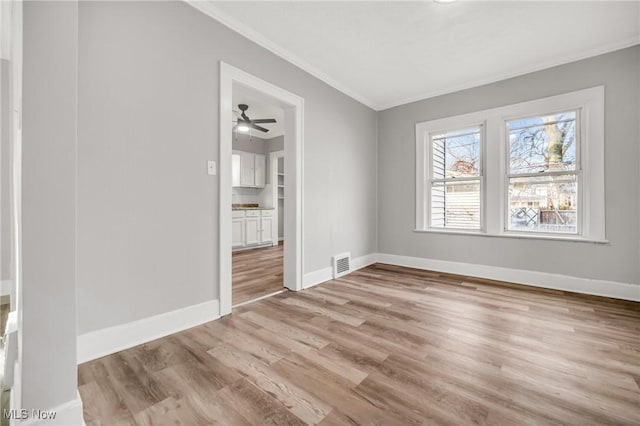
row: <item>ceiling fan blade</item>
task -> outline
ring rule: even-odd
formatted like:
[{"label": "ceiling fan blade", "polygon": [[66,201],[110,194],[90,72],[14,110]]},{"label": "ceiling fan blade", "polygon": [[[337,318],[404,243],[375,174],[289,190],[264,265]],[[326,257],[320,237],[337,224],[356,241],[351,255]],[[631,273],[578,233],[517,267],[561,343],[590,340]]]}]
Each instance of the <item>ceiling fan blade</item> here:
[{"label": "ceiling fan blade", "polygon": [[248,123],[248,126],[256,130],[258,130],[264,132],[268,132],[269,130],[263,127],[257,125],[253,123]]},{"label": "ceiling fan blade", "polygon": [[274,123],[278,122],[274,119],[252,119],[254,120],[250,120],[254,123]]}]

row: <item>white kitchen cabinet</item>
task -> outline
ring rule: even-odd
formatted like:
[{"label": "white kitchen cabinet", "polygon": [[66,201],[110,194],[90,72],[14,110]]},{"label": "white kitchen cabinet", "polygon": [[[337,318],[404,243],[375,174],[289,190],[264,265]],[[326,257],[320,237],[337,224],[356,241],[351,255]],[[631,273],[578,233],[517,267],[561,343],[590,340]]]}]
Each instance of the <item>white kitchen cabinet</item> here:
[{"label": "white kitchen cabinet", "polygon": [[266,158],[264,155],[238,151],[234,151],[232,155],[232,186],[237,187],[250,187],[263,188],[265,187],[266,169]]},{"label": "white kitchen cabinet", "polygon": [[266,167],[265,168],[266,161],[266,157],[263,155],[255,154],[254,163],[254,183],[256,187],[265,187]]},{"label": "white kitchen cabinet", "polygon": [[244,217],[240,218],[232,218],[232,248],[243,247],[245,244],[245,221]]},{"label": "white kitchen cabinet", "polygon": [[261,222],[260,243],[272,243],[274,238],[273,233],[274,225],[273,227],[274,219],[271,215],[271,217],[262,217]]},{"label": "white kitchen cabinet", "polygon": [[260,244],[260,217],[245,217],[245,245],[250,246],[248,245],[253,245]]},{"label": "white kitchen cabinet", "polygon": [[232,153],[232,187],[236,187],[240,186],[241,162],[241,155],[239,154],[234,153],[233,155]]},{"label": "white kitchen cabinet", "polygon": [[273,210],[251,210],[234,210],[232,213],[232,249],[251,248],[249,247],[272,245],[277,241],[275,238],[275,230],[274,223],[275,219]]},{"label": "white kitchen cabinet", "polygon": [[255,154],[243,152],[240,153],[241,158],[240,181],[241,186],[255,186],[255,175],[254,171],[255,167]]}]

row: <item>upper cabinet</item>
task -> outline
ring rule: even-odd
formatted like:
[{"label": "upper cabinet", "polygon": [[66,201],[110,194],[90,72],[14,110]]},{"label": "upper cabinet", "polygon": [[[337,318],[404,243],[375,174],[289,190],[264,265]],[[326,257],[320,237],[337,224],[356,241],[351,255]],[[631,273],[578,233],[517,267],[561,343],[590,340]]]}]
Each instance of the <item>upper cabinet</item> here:
[{"label": "upper cabinet", "polygon": [[255,165],[254,169],[255,185],[257,187],[265,187],[266,168],[265,170],[266,159],[264,155],[255,154],[254,165]]},{"label": "upper cabinet", "polygon": [[232,155],[232,186],[237,187],[248,187],[265,188],[265,179],[266,173],[265,169],[266,159],[264,155],[238,151],[234,151]]},{"label": "upper cabinet", "polygon": [[241,152],[240,155],[240,186],[251,187],[257,186],[255,184],[255,158],[256,154],[251,153]]},{"label": "upper cabinet", "polygon": [[233,153],[235,154],[232,154],[232,187],[236,187],[240,186],[240,180],[241,160],[241,156],[238,154]]}]

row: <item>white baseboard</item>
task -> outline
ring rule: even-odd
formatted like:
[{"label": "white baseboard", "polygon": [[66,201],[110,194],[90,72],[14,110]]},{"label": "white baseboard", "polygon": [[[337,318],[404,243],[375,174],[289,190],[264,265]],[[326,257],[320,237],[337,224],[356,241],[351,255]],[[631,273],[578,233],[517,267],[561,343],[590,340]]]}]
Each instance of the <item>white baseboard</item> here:
[{"label": "white baseboard", "polygon": [[377,262],[377,253],[372,253],[367,255],[352,259],[351,262],[351,270],[354,271],[368,266]]},{"label": "white baseboard", "polygon": [[597,280],[543,272],[465,263],[379,253],[377,257],[377,262],[394,265],[476,277],[546,288],[634,301],[640,301],[640,285],[602,280]]},{"label": "white baseboard", "polygon": [[94,331],[78,336],[78,349],[77,356],[79,364],[95,359],[150,341],[220,318],[218,299],[190,306],[128,323]]},{"label": "white baseboard", "polygon": [[[37,419],[39,418],[30,418],[17,424],[23,425],[34,426],[49,425],[53,426],[57,425],[66,426],[86,426],[83,417],[83,407],[81,398],[78,391],[76,398],[72,400],[51,409],[41,410],[43,412],[55,413],[55,417]],[[33,411],[29,410],[29,415],[32,415]]]},{"label": "white baseboard", "polygon": [[325,268],[308,273],[304,274],[303,289],[306,289],[330,280],[333,278],[333,274],[332,267],[327,267]]},{"label": "white baseboard", "polygon": [[[319,270],[304,274],[303,290],[330,280],[333,279],[333,272],[332,267],[328,267]],[[355,271],[377,262],[377,254],[374,253],[352,259],[351,260],[351,271]]]}]

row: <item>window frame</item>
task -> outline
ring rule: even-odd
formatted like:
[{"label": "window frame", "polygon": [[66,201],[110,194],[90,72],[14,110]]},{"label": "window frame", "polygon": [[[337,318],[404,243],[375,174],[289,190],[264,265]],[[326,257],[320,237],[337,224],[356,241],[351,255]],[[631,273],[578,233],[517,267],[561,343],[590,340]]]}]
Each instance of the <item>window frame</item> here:
[{"label": "window frame", "polygon": [[[475,112],[416,123],[416,213],[415,232],[449,233],[486,236],[597,242],[607,242],[605,236],[604,123],[604,85],[591,88]],[[553,112],[576,111],[576,132],[579,139],[576,155],[576,171],[578,190],[578,204],[577,233],[533,231],[527,230],[509,230],[507,221],[510,162],[507,122],[515,119],[553,114]],[[477,127],[482,124],[481,143],[481,229],[447,228],[435,228],[431,226],[431,181],[431,135],[453,130]]]},{"label": "window frame", "polygon": [[[582,236],[583,220],[584,215],[583,192],[582,178],[583,174],[583,170],[581,162],[582,158],[582,136],[584,132],[583,125],[582,108],[546,112],[543,114],[525,115],[506,118],[503,121],[505,138],[504,142],[505,168],[505,175],[503,183],[504,198],[503,209],[503,232],[507,234],[511,233],[528,235],[529,234],[545,236],[557,236],[578,237]],[[576,124],[575,131],[576,151],[575,170],[571,171],[556,171],[552,172],[512,174],[510,162],[510,142],[508,136],[508,122],[516,120],[558,114],[565,112],[575,112],[575,120]],[[578,190],[577,195],[577,207],[576,232],[553,232],[534,230],[525,230],[509,229],[510,204],[509,195],[510,181],[515,178],[530,179],[535,177],[552,176],[561,176],[564,175],[575,175],[576,182]]]},{"label": "window frame", "polygon": [[[428,153],[425,159],[426,162],[425,167],[426,179],[425,181],[427,188],[425,212],[426,217],[424,219],[429,228],[445,231],[454,231],[481,232],[484,230],[484,174],[484,153],[485,123],[481,122],[465,126],[443,130],[430,131],[426,135],[426,149]],[[480,157],[479,166],[479,174],[477,177],[462,178],[455,178],[433,179],[433,163],[432,159],[434,135],[443,134],[454,131],[472,129],[479,129],[480,141],[480,146],[479,153]],[[471,228],[437,227],[432,227],[432,198],[431,194],[434,184],[440,183],[444,185],[446,192],[446,184],[453,182],[479,182],[480,200],[479,212],[480,216],[478,229]],[[445,176],[446,174],[446,165],[445,167]]]}]

